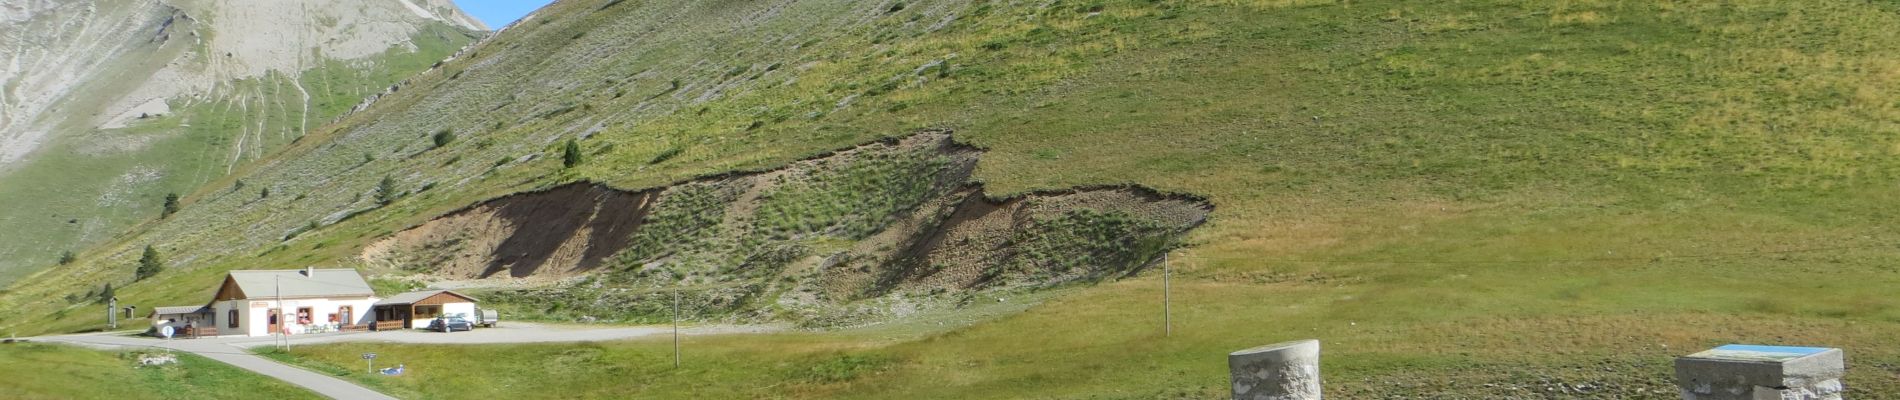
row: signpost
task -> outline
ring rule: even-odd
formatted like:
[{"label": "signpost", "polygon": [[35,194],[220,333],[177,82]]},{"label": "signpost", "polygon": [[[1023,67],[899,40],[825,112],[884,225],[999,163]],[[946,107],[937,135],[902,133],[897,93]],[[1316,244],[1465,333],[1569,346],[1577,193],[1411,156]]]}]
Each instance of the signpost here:
[{"label": "signpost", "polygon": [[373,374],[376,372],[373,366],[373,360],[377,357],[377,353],[365,353],[361,356],[366,362],[368,366],[368,373]]},{"label": "signpost", "polygon": [[674,368],[677,369],[680,363],[680,347],[679,324],[679,297],[678,288],[673,289],[673,307],[672,313],[673,324],[674,354],[675,352]]},{"label": "signpost", "polygon": [[274,320],[267,322],[273,324],[276,328],[277,332],[271,332],[273,339],[273,344],[278,346],[280,350],[288,351],[287,340],[287,336],[281,336],[285,331],[284,316],[282,312],[283,308],[283,304],[281,290],[281,276],[277,276],[273,275],[273,290],[275,299],[274,303],[275,313]]}]

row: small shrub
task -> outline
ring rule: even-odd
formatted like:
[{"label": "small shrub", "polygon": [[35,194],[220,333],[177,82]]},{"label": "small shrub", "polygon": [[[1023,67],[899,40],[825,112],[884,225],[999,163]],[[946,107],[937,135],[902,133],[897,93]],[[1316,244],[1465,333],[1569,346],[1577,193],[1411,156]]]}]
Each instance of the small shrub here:
[{"label": "small shrub", "polygon": [[456,139],[456,135],[449,129],[444,128],[435,132],[432,137],[432,140],[435,148],[440,148],[449,145]]},{"label": "small shrub", "polygon": [[385,176],[379,183],[376,189],[376,202],[380,205],[387,205],[398,199],[399,195],[395,186],[396,184],[393,177]]},{"label": "small shrub", "polygon": [[162,208],[161,218],[167,218],[180,210],[179,197],[176,193],[168,193],[164,200]]},{"label": "small shrub", "polygon": [[864,94],[867,96],[876,96],[888,93],[897,90],[901,83],[896,80],[889,80],[869,90]]},{"label": "small shrub", "polygon": [[683,152],[683,148],[679,147],[672,147],[662,151],[654,156],[648,163],[650,165],[655,165],[669,160]]},{"label": "small shrub", "polygon": [[572,168],[582,163],[584,157],[578,144],[575,139],[569,139],[564,146],[563,155],[563,164],[564,168]]}]

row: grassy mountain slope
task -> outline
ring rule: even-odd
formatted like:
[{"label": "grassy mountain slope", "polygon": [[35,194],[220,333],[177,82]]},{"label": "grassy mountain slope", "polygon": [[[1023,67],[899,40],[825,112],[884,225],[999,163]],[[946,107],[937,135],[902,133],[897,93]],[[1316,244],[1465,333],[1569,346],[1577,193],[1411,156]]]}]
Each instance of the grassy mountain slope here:
[{"label": "grassy mountain slope", "polygon": [[133,225],[158,218],[167,193],[184,193],[229,173],[236,165],[264,156],[352,108],[364,98],[443,59],[479,36],[474,26],[434,19],[460,16],[451,6],[427,17],[411,15],[395,2],[334,4],[337,9],[317,9],[276,1],[231,3],[175,0],[143,3],[9,2],[29,12],[1,22],[0,40],[0,108],[0,204],[11,205],[0,211],[0,282],[9,282],[55,263],[62,254],[107,241]]},{"label": "grassy mountain slope", "polygon": [[[263,200],[220,181],[190,196],[185,211],[1,295],[0,327],[10,331],[83,330],[90,305],[61,298],[110,281],[137,304],[199,302],[222,269],[351,264],[366,244],[485,198],[584,179],[624,188],[655,187],[700,175],[780,165],[819,152],[930,127],[955,128],[958,139],[990,150],[974,176],[998,194],[1125,181],[1208,197],[1218,208],[1174,259],[1174,336],[1159,335],[1160,278],[1152,275],[1072,291],[1002,318],[949,318],[949,327],[697,339],[686,369],[661,371],[661,343],[500,347],[334,346],[300,350],[312,363],[349,365],[349,355],[369,348],[429,371],[500,351],[544,357],[495,357],[473,376],[547,370],[514,386],[445,385],[421,380],[394,383],[427,396],[536,392],[533,383],[591,397],[664,396],[668,391],[752,396],[1145,398],[1217,396],[1225,391],[1223,353],[1264,343],[1312,336],[1325,340],[1328,390],[1342,397],[1668,397],[1668,357],[1727,341],[1847,347],[1852,391],[1862,394],[1900,393],[1900,353],[1885,344],[1900,319],[1889,289],[1896,283],[1895,178],[1900,173],[1897,89],[1900,10],[1892,3],[1518,2],[1133,1],[967,2],[663,2],[563,0],[351,117],[239,173],[248,185],[269,185],[279,194]],[[127,287],[138,251],[149,243],[166,252],[172,270]],[[577,138],[589,159],[574,169],[561,168],[562,143]],[[405,195],[383,207],[374,199],[385,176]],[[445,128],[459,138],[437,149],[429,137]]]}]

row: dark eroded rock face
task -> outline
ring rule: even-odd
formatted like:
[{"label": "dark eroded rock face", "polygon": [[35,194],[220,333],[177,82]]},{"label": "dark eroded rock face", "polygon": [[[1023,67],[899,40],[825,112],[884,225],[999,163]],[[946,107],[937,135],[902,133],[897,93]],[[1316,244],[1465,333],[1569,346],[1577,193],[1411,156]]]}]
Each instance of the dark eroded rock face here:
[{"label": "dark eroded rock face", "polygon": [[[1078,188],[995,199],[970,179],[982,150],[955,143],[947,132],[932,131],[838,151],[768,171],[731,173],[631,193],[585,182],[498,198],[438,218],[380,241],[365,250],[364,260],[441,278],[558,278],[589,274],[615,290],[591,294],[590,303],[608,309],[636,308],[643,291],[681,286],[715,288],[696,291],[709,306],[731,310],[774,305],[795,308],[836,304],[897,293],[937,294],[1002,287],[1036,286],[1119,277],[1139,272],[1186,231],[1204,222],[1212,207],[1202,199],[1132,186]],[[566,287],[524,295],[525,302],[570,297]]]}]

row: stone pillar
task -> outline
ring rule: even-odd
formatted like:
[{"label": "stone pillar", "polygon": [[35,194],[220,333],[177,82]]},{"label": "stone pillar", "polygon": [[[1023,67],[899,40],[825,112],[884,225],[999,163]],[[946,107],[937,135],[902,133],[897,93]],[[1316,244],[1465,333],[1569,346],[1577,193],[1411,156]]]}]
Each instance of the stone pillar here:
[{"label": "stone pillar", "polygon": [[1316,340],[1304,340],[1268,345],[1234,352],[1229,355],[1229,361],[1233,400],[1321,400],[1321,381],[1319,369],[1320,342]]},{"label": "stone pillar", "polygon": [[1844,387],[1841,381],[1845,372],[1843,351],[1835,348],[1734,345],[1727,345],[1676,359],[1675,368],[1682,400],[1841,400]]}]

